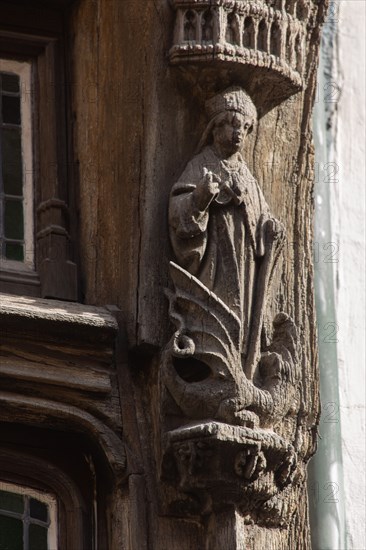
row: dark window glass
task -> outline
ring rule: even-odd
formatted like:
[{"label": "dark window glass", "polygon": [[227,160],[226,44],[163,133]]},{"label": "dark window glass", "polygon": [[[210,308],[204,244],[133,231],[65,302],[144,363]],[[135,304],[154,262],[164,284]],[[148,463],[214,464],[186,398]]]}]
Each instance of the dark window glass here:
[{"label": "dark window glass", "polygon": [[23,524],[22,520],[10,517],[0,515],[0,550],[23,550]]},{"label": "dark window glass", "polygon": [[4,227],[4,234],[6,239],[11,239],[22,240],[24,236],[24,232],[23,227],[24,227],[23,218],[23,206],[22,201],[16,200],[11,200],[7,199],[5,202]]},{"label": "dark window glass", "polygon": [[22,164],[21,141],[21,136],[20,129],[11,129],[7,128],[2,130],[2,138],[1,142],[2,154],[2,169],[3,177],[4,193],[12,195],[22,196],[23,192],[22,175]]},{"label": "dark window glass", "polygon": [[0,490],[0,550],[48,550],[48,530],[50,522],[48,505],[41,501],[26,494],[24,495],[8,491]]},{"label": "dark window glass", "polygon": [[24,246],[21,244],[6,243],[5,246],[5,256],[8,260],[23,261],[24,261]]},{"label": "dark window glass", "polygon": [[29,527],[29,550],[47,550],[47,528],[37,525],[31,524]]},{"label": "dark window glass", "polygon": [[30,514],[31,518],[37,519],[41,521],[46,522],[48,521],[48,506],[45,504],[36,499],[32,498],[30,500]]},{"label": "dark window glass", "polygon": [[18,76],[14,74],[9,74],[3,73],[1,77],[2,85],[2,89],[4,92],[8,92],[19,93],[20,90],[19,85],[19,76]]},{"label": "dark window glass", "polygon": [[0,79],[0,172],[0,257],[11,260],[24,261],[24,218],[22,140],[21,113],[20,77],[15,74],[0,72]]},{"label": "dark window glass", "polygon": [[2,115],[3,123],[20,125],[21,121],[20,108],[20,96],[12,96],[2,95]]},{"label": "dark window glass", "polygon": [[22,495],[0,490],[0,509],[9,511],[14,512],[21,513],[22,515],[24,508],[24,500]]}]

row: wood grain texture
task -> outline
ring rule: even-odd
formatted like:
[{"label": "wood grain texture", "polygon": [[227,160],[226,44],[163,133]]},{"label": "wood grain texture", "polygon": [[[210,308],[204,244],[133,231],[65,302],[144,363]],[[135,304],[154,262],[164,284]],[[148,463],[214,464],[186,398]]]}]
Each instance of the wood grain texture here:
[{"label": "wood grain texture", "polygon": [[[206,521],[195,522],[163,517],[159,507],[157,482],[159,441],[156,435],[159,415],[158,350],[164,346],[171,334],[163,288],[169,286],[168,261],[173,257],[168,238],[167,209],[170,190],[193,155],[205,126],[202,106],[205,97],[189,84],[180,70],[170,66],[167,54],[171,45],[174,15],[169,2],[162,0],[150,1],[82,0],[73,7],[70,26],[70,45],[73,61],[72,81],[73,135],[79,174],[77,195],[80,223],[80,258],[83,294],[86,304],[114,303],[121,309],[121,323],[126,330],[127,340],[123,345],[125,356],[119,367],[119,386],[124,409],[123,422],[129,425],[133,454],[141,465],[146,483],[146,500],[141,499],[139,505],[147,515],[146,539],[149,547],[162,549],[205,548],[207,537]],[[276,427],[283,437],[296,432],[299,451],[305,464],[315,450],[319,406],[315,314],[313,296],[312,244],[313,188],[313,149],[311,131],[311,115],[314,98],[321,23],[326,9],[325,2],[313,10],[305,46],[304,89],[300,92],[261,115],[256,131],[250,136],[244,154],[250,170],[257,180],[273,214],[286,227],[287,241],[269,299],[268,325],[277,311],[282,310],[292,317],[299,330],[301,352],[301,411],[295,422],[290,419]],[[286,529],[270,529],[237,523],[247,549],[310,549],[305,474],[289,497],[298,507]],[[129,377],[128,391],[123,386],[123,376]]]},{"label": "wood grain texture", "polygon": [[104,308],[100,308],[76,303],[34,298],[30,298],[25,296],[16,296],[2,293],[0,303],[0,315],[12,317],[16,316],[22,317],[24,321],[31,319],[38,321],[44,320],[74,327],[86,325],[93,328],[102,329],[109,329],[112,333],[117,331],[118,326],[113,316]]}]

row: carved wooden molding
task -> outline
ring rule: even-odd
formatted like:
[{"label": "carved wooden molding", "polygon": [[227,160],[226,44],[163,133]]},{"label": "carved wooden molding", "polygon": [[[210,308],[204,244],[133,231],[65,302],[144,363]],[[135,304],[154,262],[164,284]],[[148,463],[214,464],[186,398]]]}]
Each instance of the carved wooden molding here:
[{"label": "carved wooden molding", "polygon": [[31,8],[28,2],[21,1],[16,3],[0,2],[0,13],[2,25],[0,33],[0,44],[3,55],[24,59],[31,59],[33,63],[32,103],[34,107],[32,111],[34,129],[32,139],[34,155],[34,202],[37,215],[35,221],[35,271],[29,273],[24,270],[9,270],[1,278],[3,291],[74,301],[78,300],[78,286],[77,267],[74,261],[76,244],[70,236],[76,226],[75,211],[72,204],[73,200],[74,174],[72,168],[71,144],[69,136],[70,116],[67,80],[69,76],[68,61],[65,57],[65,22],[63,11],[71,2],[62,0],[33,2]]},{"label": "carved wooden molding", "polygon": [[122,425],[117,384],[117,376],[113,359],[114,343],[118,329],[115,319],[106,309],[85,305],[1,294],[0,318],[3,323],[0,370],[1,386],[0,403],[2,421],[42,427],[60,427],[71,432],[85,434],[99,449],[118,482],[124,482],[126,473],[126,451],[120,436]]}]

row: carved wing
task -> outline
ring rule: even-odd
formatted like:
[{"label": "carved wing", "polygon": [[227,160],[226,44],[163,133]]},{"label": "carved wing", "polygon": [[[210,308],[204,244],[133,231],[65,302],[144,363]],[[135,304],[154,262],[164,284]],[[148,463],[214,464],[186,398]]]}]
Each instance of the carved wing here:
[{"label": "carved wing", "polygon": [[[235,372],[241,366],[240,355],[241,333],[241,322],[235,313],[227,307],[223,301],[206,287],[195,277],[173,262],[170,262],[170,273],[175,286],[175,292],[169,294],[170,306],[170,315],[178,330],[179,334],[188,336],[194,343],[194,355],[212,367],[226,367],[236,379]],[[184,355],[184,343],[178,347],[177,355]]]},{"label": "carved wing", "polygon": [[[166,348],[163,363],[164,381],[175,401],[188,417],[201,418],[202,414],[219,420],[243,425],[248,421],[253,423],[254,412],[243,410],[254,403],[261,403],[263,408],[271,408],[271,398],[269,393],[262,391],[246,378],[243,369],[241,357],[241,322],[235,313],[229,309],[221,299],[201,283],[198,279],[171,261],[170,266],[171,276],[175,286],[175,292],[169,293],[170,307],[170,316],[178,329]],[[202,364],[209,368],[204,369]]]}]

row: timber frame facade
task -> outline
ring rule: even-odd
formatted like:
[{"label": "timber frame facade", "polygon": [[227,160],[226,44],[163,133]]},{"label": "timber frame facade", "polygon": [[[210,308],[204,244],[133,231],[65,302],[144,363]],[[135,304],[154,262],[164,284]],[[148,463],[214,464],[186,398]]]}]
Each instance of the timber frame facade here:
[{"label": "timber frame facade", "polygon": [[0,58],[31,61],[33,69],[35,252],[34,272],[0,269],[1,356],[0,361],[0,480],[54,495],[57,502],[58,550],[188,550],[311,550],[306,482],[308,461],[315,452],[320,410],[312,265],[314,156],[311,125],[321,29],[327,10],[326,0],[33,0],[0,0]]}]

